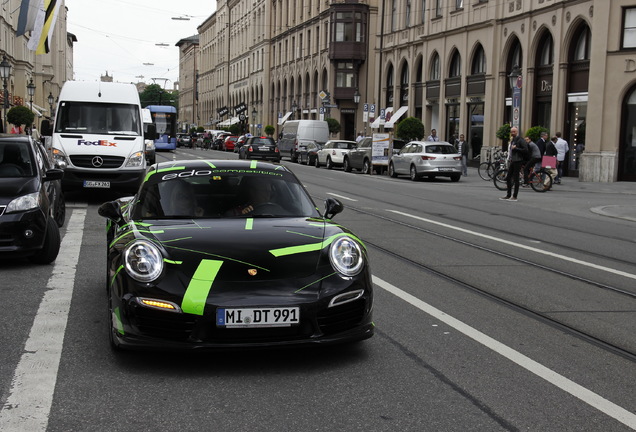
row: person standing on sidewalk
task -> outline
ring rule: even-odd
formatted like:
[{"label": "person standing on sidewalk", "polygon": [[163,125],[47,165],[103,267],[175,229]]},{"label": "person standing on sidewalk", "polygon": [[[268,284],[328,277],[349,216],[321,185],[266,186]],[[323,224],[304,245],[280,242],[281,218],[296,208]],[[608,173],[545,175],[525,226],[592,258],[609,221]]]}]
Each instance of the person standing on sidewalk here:
[{"label": "person standing on sidewalk", "polygon": [[557,184],[561,184],[561,178],[563,174],[563,165],[565,161],[566,156],[569,150],[569,146],[567,142],[561,136],[561,132],[556,132],[557,141],[555,145],[557,152],[557,173],[558,171],[557,177],[554,182]]},{"label": "person standing on sidewalk", "polygon": [[[506,179],[507,187],[507,193],[505,197],[501,197],[500,199],[516,202],[519,189],[519,181],[521,165],[523,164],[524,160],[528,159],[528,152],[529,148],[524,139],[519,136],[518,129],[517,127],[512,127],[510,132],[512,138],[509,146],[510,158],[510,163]],[[513,182],[514,184],[514,192],[513,189]]]}]

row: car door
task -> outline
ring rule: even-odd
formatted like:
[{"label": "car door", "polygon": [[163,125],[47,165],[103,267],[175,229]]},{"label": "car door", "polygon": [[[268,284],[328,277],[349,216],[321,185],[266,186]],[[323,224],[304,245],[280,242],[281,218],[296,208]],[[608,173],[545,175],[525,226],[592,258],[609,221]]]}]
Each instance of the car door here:
[{"label": "car door", "polygon": [[409,154],[412,144],[409,143],[399,150],[397,154],[392,157],[393,166],[396,173],[400,174],[404,174],[408,173],[409,167],[408,163],[409,159]]}]

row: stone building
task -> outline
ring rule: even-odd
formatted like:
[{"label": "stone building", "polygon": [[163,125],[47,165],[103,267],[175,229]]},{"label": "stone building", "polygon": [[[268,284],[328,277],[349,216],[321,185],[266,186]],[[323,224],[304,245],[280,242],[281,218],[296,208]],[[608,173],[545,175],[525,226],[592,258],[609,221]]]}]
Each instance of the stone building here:
[{"label": "stone building", "polygon": [[636,181],[636,1],[632,0],[344,0],[220,0],[214,13],[198,28],[202,43],[198,72],[200,124],[228,124],[237,121],[232,108],[244,102],[254,123],[279,127],[290,118],[320,119],[329,116],[341,122],[340,138],[354,138],[357,132],[392,131],[398,121],[410,115],[421,119],[427,132],[434,127],[442,138],[451,141],[461,133],[465,134],[471,147],[471,157],[484,156],[487,150],[502,145],[495,133],[503,123],[518,124],[522,132],[533,126],[545,126],[553,134],[559,130],[570,145],[565,173],[586,182]]}]

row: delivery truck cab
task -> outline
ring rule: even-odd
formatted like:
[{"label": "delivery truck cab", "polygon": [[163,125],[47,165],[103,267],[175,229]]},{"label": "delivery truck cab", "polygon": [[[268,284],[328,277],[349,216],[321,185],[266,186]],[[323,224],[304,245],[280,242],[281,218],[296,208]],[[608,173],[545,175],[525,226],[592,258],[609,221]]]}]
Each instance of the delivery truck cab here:
[{"label": "delivery truck cab", "polygon": [[59,96],[51,137],[51,151],[56,164],[65,170],[62,186],[64,190],[113,189],[127,192],[136,193],[143,179],[146,166],[146,157],[145,138],[153,139],[156,134],[153,126],[144,133],[144,128],[141,105],[137,88],[131,84],[69,81],[64,84]]}]

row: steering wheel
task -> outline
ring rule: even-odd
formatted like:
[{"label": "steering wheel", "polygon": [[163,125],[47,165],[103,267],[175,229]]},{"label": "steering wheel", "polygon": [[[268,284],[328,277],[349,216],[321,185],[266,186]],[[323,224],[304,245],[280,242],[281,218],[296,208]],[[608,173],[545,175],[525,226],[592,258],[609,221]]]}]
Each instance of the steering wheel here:
[{"label": "steering wheel", "polygon": [[287,211],[283,207],[276,203],[272,202],[262,202],[264,203],[254,204],[252,214],[269,214],[276,215],[287,214]]}]

